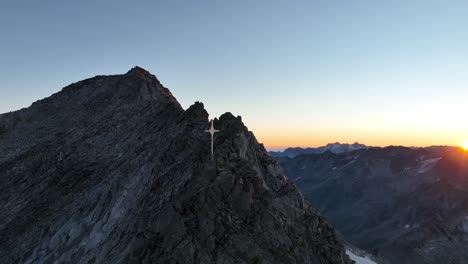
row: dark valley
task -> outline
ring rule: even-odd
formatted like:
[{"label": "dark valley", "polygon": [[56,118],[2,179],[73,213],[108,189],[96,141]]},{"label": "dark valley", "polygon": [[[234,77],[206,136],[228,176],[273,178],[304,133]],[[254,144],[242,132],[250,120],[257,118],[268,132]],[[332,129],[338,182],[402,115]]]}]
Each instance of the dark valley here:
[{"label": "dark valley", "polygon": [[319,154],[303,154],[293,157],[278,157],[277,160],[305,196],[344,236],[350,242],[378,256],[389,263],[468,263],[468,152],[458,147],[438,147],[418,148],[392,147],[370,148],[335,154],[329,151]]}]

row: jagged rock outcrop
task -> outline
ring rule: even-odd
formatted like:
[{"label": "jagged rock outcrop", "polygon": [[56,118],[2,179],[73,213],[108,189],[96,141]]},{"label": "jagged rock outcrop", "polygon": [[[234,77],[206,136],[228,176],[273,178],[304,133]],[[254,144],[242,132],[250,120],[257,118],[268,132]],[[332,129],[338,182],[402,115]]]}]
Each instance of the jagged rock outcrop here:
[{"label": "jagged rock outcrop", "polygon": [[351,263],[333,229],[307,202],[242,122],[240,118],[227,113],[214,121],[215,127],[223,132],[215,134],[215,161],[210,161],[209,134],[204,132],[208,127],[208,114],[201,103],[196,103],[184,111],[168,89],[162,86],[155,77],[143,69],[137,67],[122,75],[99,76],[70,85],[60,92],[19,111],[0,115],[0,238],[0,263],[334,263]]}]

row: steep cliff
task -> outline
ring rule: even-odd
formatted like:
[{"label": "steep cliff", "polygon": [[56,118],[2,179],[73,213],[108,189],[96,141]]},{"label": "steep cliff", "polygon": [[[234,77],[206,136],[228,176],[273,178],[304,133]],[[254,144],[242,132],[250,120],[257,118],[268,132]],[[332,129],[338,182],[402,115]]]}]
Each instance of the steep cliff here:
[{"label": "steep cliff", "polygon": [[227,113],[214,120],[214,126],[222,132],[215,134],[215,160],[210,162],[210,137],[205,131],[209,127],[208,114],[201,103],[197,103],[184,110],[170,92],[153,75],[137,66],[124,75],[98,76],[65,87],[62,91],[19,111],[0,115],[0,263],[150,263],[351,263],[333,229],[308,203],[239,118]]}]

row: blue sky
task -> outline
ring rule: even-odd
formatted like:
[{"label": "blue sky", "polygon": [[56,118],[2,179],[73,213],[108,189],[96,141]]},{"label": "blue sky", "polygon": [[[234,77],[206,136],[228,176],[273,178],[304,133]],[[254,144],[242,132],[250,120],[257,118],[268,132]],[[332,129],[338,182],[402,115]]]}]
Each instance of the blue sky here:
[{"label": "blue sky", "polygon": [[459,144],[468,138],[468,124],[466,120],[468,97],[468,1],[276,1],[13,1],[0,3],[0,113],[19,109],[56,92],[70,83],[96,75],[123,73],[138,64],[157,76],[185,107],[198,100],[203,102],[213,118],[227,111],[242,116],[247,126],[270,148],[291,146],[315,146],[335,141],[350,142],[358,141],[373,145],[400,144],[405,145]]}]

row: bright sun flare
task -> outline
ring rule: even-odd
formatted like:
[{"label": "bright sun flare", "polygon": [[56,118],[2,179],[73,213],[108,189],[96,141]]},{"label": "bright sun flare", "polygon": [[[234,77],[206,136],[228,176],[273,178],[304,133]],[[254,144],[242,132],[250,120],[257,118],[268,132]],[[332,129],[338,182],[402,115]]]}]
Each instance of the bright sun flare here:
[{"label": "bright sun flare", "polygon": [[462,143],[461,146],[463,149],[468,150],[468,141],[466,141]]}]

